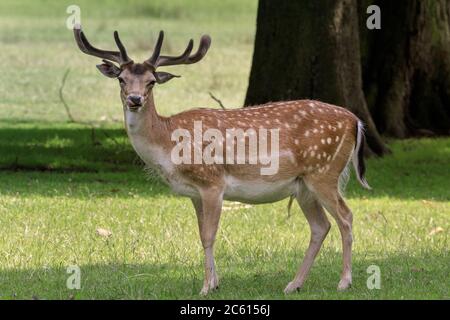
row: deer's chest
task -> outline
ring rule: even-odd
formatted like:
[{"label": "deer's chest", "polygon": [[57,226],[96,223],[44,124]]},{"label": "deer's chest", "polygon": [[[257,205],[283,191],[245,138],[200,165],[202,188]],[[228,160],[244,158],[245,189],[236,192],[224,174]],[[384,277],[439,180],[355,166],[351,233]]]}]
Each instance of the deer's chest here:
[{"label": "deer's chest", "polygon": [[162,147],[151,144],[145,137],[129,134],[130,140],[134,149],[139,156],[145,163],[149,167],[153,170],[169,185],[173,192],[184,196],[193,197],[198,197],[198,191],[184,180],[178,173],[170,157],[170,152],[165,151]]},{"label": "deer's chest", "polygon": [[138,155],[144,162],[148,166],[155,170],[164,177],[169,176],[173,171],[173,164],[170,160],[170,156],[162,147],[153,144],[148,141],[145,137],[138,135],[129,134],[130,141],[135,151]]},{"label": "deer's chest", "polygon": [[137,112],[133,112],[125,111],[125,121],[128,137],[135,151],[138,155],[145,163],[148,166],[158,171],[164,175],[170,174],[173,170],[173,165],[170,159],[170,155],[159,145],[151,141],[150,137],[146,136],[145,131],[146,133],[144,116]]}]

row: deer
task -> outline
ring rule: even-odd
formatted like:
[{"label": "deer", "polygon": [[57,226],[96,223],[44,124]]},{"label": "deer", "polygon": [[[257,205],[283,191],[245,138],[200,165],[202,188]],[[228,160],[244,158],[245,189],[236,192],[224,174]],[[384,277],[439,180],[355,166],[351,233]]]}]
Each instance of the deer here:
[{"label": "deer", "polygon": [[[97,67],[102,74],[119,82],[126,132],[135,151],[147,166],[154,169],[176,194],[190,198],[196,213],[201,242],[204,253],[204,280],[200,295],[206,295],[218,288],[219,283],[213,250],[224,200],[253,204],[271,203],[288,198],[296,199],[309,225],[310,231],[310,241],[302,262],[294,278],[284,289],[284,293],[288,294],[301,289],[319,251],[331,227],[326,212],[334,218],[339,229],[342,241],[342,271],[337,289],[346,290],[352,285],[352,230],[353,214],[343,199],[341,184],[351,163],[354,167],[357,179],[364,188],[371,189],[365,178],[364,148],[365,140],[363,122],[348,109],[316,100],[281,101],[233,109],[200,108],[192,109],[167,117],[158,114],[153,95],[153,88],[179,76],[163,71],[158,71],[160,67],[195,64],[204,58],[211,44],[211,39],[207,34],[201,37],[197,51],[193,53],[193,39],[189,41],[185,51],[178,56],[161,55],[164,34],[161,30],[152,53],[143,63],[136,63],[129,58],[116,30],[113,35],[119,51],[102,50],[90,45],[80,25],[76,24],[73,29],[75,41],[83,53],[103,59]],[[277,128],[279,136],[278,155],[278,167],[274,174],[261,175],[263,163],[229,163],[225,161],[210,163],[179,163],[173,161],[172,152],[177,143],[172,136],[173,132],[179,129],[194,135],[195,125],[200,120],[204,128],[212,128],[226,136],[226,128],[240,128],[247,133],[240,141],[248,148],[252,133],[251,129]],[[191,153],[206,146],[201,144],[186,150]],[[214,156],[224,156],[218,152]],[[237,137],[232,140],[237,143]]]}]

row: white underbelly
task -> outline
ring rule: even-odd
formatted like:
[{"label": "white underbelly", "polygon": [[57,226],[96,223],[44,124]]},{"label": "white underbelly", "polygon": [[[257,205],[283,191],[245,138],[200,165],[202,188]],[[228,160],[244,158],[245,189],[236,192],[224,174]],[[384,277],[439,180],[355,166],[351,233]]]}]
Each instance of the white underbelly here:
[{"label": "white underbelly", "polygon": [[171,189],[175,194],[192,198],[199,198],[200,196],[198,189],[191,185],[185,182],[181,179],[172,176],[167,179],[169,185]]},{"label": "white underbelly", "polygon": [[237,201],[241,202],[254,204],[261,203],[268,203],[278,201],[297,193],[298,189],[298,182],[295,178],[272,182],[261,180],[245,181],[228,175],[225,179],[224,199],[227,200]]}]

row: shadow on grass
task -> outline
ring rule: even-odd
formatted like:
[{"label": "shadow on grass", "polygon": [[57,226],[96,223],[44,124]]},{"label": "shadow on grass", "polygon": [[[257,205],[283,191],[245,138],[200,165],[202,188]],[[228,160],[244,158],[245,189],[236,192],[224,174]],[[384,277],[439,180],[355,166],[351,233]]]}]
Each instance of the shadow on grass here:
[{"label": "shadow on grass", "polygon": [[87,126],[78,124],[20,123],[11,123],[2,121],[0,125],[0,184],[9,187],[0,189],[2,195],[30,195],[80,197],[93,196],[100,197],[113,195],[127,197],[130,190],[144,196],[154,196],[169,193],[168,189],[158,177],[144,172],[144,164],[140,161],[129,142],[124,129],[119,127],[111,127],[91,128]]},{"label": "shadow on grass", "polygon": [[54,197],[76,198],[80,199],[91,198],[117,197],[122,198],[129,198],[133,195],[138,195],[144,197],[154,197],[164,195],[172,195],[170,190],[158,177],[150,176],[144,170],[134,169],[126,172],[74,173],[54,173],[30,171],[26,171],[12,172],[8,171],[0,172],[0,185],[5,187],[0,188],[0,196],[27,197],[33,196]]},{"label": "shadow on grass", "polygon": [[[249,259],[244,263],[236,261],[236,257],[227,259],[219,256],[217,261],[220,280],[220,288],[205,299],[449,299],[449,293],[446,281],[448,270],[445,254],[433,253],[411,256],[399,254],[380,259],[370,259],[356,254],[353,265],[353,287],[345,292],[337,292],[336,287],[339,280],[341,257],[338,253],[326,251],[318,258],[303,288],[297,293],[285,296],[283,290],[287,283],[292,280],[301,259],[298,254],[289,253],[272,255],[269,262],[259,259]],[[168,264],[106,264],[80,265],[81,290],[71,290],[67,288],[67,280],[72,273],[67,273],[67,267],[45,267],[33,269],[0,270],[0,299],[195,299],[204,299],[198,295],[202,285],[203,267],[200,261],[194,265],[172,263]],[[380,267],[381,288],[369,290],[367,286],[367,279],[373,274],[366,271],[371,264]],[[280,261],[291,261],[282,265]]]},{"label": "shadow on grass", "polygon": [[[132,149],[125,132],[122,127],[105,127],[93,129],[87,126],[77,124],[17,123],[2,121],[0,125],[0,179],[8,181],[9,188],[6,192],[12,193],[17,192],[24,194],[47,194],[48,187],[56,187],[61,190],[68,188],[67,179],[78,180],[93,187],[95,183],[101,188],[102,181],[106,181],[107,187],[113,189],[119,188],[124,184],[134,184],[137,189],[144,194],[148,194],[148,186],[155,185],[157,190],[168,190],[161,187],[160,179],[147,180],[141,170],[143,164]],[[369,159],[367,165],[368,180],[374,190],[370,191],[363,190],[352,177],[346,195],[351,198],[371,198],[388,197],[406,199],[430,199],[438,201],[450,201],[450,171],[448,166],[450,159],[450,139],[440,139],[429,139],[392,141],[390,145],[393,150],[393,154],[380,159]],[[39,188],[23,188],[30,178],[37,177],[36,170],[44,174],[38,175],[40,183]],[[10,176],[10,172],[18,172],[14,178]],[[65,176],[60,173],[69,174]]]},{"label": "shadow on grass", "polygon": [[0,170],[22,171],[69,172],[101,172],[105,171],[118,172],[129,170],[133,165],[141,163],[129,143],[124,129],[117,127],[92,128],[88,126],[77,124],[45,124],[27,123],[13,124],[2,122],[0,126]]}]

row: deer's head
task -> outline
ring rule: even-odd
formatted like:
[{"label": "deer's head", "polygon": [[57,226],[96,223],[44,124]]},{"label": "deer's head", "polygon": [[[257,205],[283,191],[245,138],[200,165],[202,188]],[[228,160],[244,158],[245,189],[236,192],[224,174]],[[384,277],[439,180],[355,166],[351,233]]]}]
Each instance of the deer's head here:
[{"label": "deer's head", "polygon": [[201,60],[205,55],[209,48],[211,40],[207,34],[201,37],[200,44],[197,52],[191,55],[193,47],[193,39],[190,40],[186,49],[181,55],[175,57],[160,55],[164,34],[161,30],[152,55],[142,63],[136,63],[128,57],[126,50],[120,39],[117,31],[114,32],[114,38],[119,51],[111,51],[103,50],[93,47],[88,41],[82,30],[80,25],[75,25],[74,30],[75,39],[81,51],[87,54],[101,58],[104,62],[96,66],[105,76],[118,79],[121,90],[121,98],[125,108],[131,111],[137,111],[143,106],[150,95],[155,84],[162,84],[177,76],[167,72],[157,71],[157,67],[185,64],[192,64]]}]

